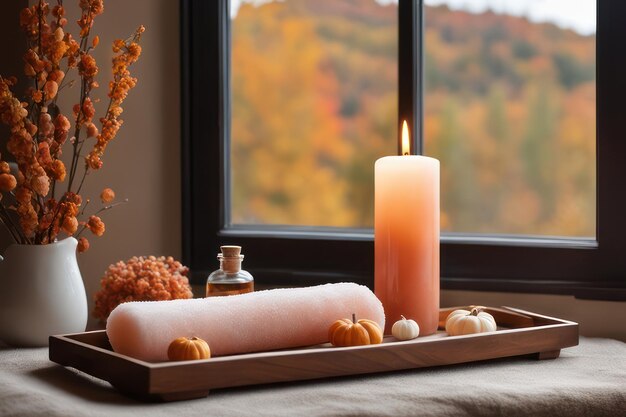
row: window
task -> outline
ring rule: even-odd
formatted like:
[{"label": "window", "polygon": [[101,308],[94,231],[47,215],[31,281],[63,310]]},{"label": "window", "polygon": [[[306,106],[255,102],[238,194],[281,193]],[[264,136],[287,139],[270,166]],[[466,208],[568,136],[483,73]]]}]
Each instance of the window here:
[{"label": "window", "polygon": [[563,0],[525,0],[507,1],[481,0],[469,2],[452,0],[424,0],[424,97],[425,153],[442,161],[442,232],[595,238],[596,216],[595,174],[596,140],[596,0],[578,0],[575,7]]},{"label": "window", "polygon": [[[332,223],[317,226],[297,219],[284,225],[274,217],[262,222],[242,211],[230,189],[239,172],[235,162],[231,171],[231,157],[237,152],[230,138],[238,132],[232,122],[242,115],[230,113],[233,102],[231,82],[238,72],[231,65],[232,50],[230,1],[211,2],[182,0],[183,102],[183,202],[184,260],[192,269],[194,278],[200,283],[215,264],[214,257],[221,243],[242,244],[247,255],[246,268],[254,270],[260,283],[283,284],[306,284],[350,280],[369,285],[373,285],[373,232],[360,222],[351,223],[352,229],[336,229]],[[518,230],[502,228],[493,231],[507,234],[480,234],[484,229],[458,228],[442,236],[442,287],[448,288],[565,293],[599,297],[602,288],[623,288],[626,263],[620,255],[621,236],[626,230],[626,222],[619,213],[626,212],[626,202],[618,180],[626,174],[620,156],[626,155],[626,145],[618,139],[624,135],[619,112],[621,98],[626,91],[622,76],[626,57],[620,56],[618,44],[626,29],[620,27],[619,18],[626,15],[626,6],[615,0],[599,0],[597,7],[598,16],[596,61],[597,65],[597,168],[588,167],[594,196],[586,215],[594,226],[564,237],[550,237],[552,231],[518,235]],[[422,129],[422,77],[426,77],[425,89],[428,95],[428,55],[423,68],[422,38],[423,4],[414,0],[400,0],[398,4],[398,115],[409,120],[418,132],[425,128],[425,152],[430,153],[428,119]],[[533,53],[532,46],[520,44],[515,47],[518,55]],[[573,66],[565,58],[559,58],[564,71]],[[346,100],[344,110],[349,114],[356,105]],[[486,96],[497,103],[499,91],[494,91]],[[276,195],[278,201],[286,196]]]},{"label": "window", "polygon": [[373,226],[373,161],[396,152],[398,92],[398,7],[396,3],[382,3],[372,0],[357,2],[350,0],[296,0],[253,2],[230,0],[231,54],[231,109],[230,168],[231,181],[228,190],[232,209],[226,213],[226,224],[264,226],[275,225],[368,228]]}]

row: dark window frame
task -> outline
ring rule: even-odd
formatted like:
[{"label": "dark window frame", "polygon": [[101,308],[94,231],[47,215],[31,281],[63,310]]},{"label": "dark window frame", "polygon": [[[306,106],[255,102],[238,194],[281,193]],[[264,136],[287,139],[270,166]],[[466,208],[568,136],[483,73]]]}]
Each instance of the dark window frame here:
[{"label": "dark window frame", "polygon": [[[373,287],[374,256],[373,232],[369,230],[271,226],[267,227],[228,225],[226,192],[230,184],[228,158],[230,130],[229,85],[230,40],[228,0],[181,0],[182,196],[183,261],[192,269],[192,282],[200,284],[217,264],[215,258],[221,244],[243,245],[246,256],[245,268],[253,272],[258,283],[272,285],[309,285],[329,282],[352,281]],[[626,300],[626,257],[621,251],[626,248],[626,197],[620,179],[626,180],[626,139],[626,125],[621,114],[623,98],[626,94],[626,54],[620,53],[620,41],[626,38],[626,26],[619,19],[626,16],[626,3],[619,0],[598,0],[597,67],[597,239],[588,239],[446,234],[441,239],[441,282],[444,289],[570,294],[582,298]],[[399,0],[399,117],[407,118],[414,132],[421,133],[421,39],[418,24],[422,18],[422,0]],[[420,135],[414,135],[413,149],[421,151]]]}]

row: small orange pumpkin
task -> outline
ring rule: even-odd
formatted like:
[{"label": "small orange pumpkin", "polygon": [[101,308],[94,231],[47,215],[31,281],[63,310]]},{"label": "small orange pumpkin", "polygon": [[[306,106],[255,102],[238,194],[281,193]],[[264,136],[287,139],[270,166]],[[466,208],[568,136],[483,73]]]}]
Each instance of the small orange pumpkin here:
[{"label": "small orange pumpkin", "polygon": [[374,320],[364,319],[356,320],[355,314],[352,314],[352,320],[348,319],[341,319],[334,322],[329,329],[329,337],[330,343],[334,346],[355,346],[381,343],[383,338],[383,332],[379,325]]},{"label": "small orange pumpkin", "polygon": [[208,343],[202,339],[195,337],[190,338],[184,337],[180,337],[171,342],[168,348],[168,356],[169,360],[173,361],[194,360],[207,359],[211,357],[211,352]]}]

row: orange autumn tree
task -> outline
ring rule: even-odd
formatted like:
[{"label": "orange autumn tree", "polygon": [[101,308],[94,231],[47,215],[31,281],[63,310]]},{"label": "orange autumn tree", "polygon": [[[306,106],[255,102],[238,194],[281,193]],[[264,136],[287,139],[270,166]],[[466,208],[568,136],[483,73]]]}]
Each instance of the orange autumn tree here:
[{"label": "orange autumn tree", "polygon": [[[62,0],[58,0],[53,8],[47,1],[41,0],[36,4],[23,9],[20,15],[20,26],[26,35],[28,47],[24,57],[24,72],[30,83],[22,102],[11,89],[17,82],[15,77],[0,77],[0,120],[11,130],[6,146],[18,167],[18,172],[11,172],[9,163],[0,156],[0,219],[17,244],[47,244],[55,241],[61,232],[65,235],[78,237],[87,229],[97,236],[101,236],[106,228],[98,214],[116,205],[111,203],[116,195],[111,189],[105,189],[100,196],[104,206],[90,217],[85,214],[86,207],[80,194],[84,181],[89,172],[98,170],[104,165],[101,158],[109,142],[114,139],[123,121],[119,118],[123,110],[121,106],[129,91],[136,85],[137,79],[130,76],[129,67],[139,59],[141,51],[139,41],[144,29],[141,25],[132,36],[125,40],[116,40],[113,44],[113,78],[108,85],[108,105],[103,116],[99,118],[99,129],[94,120],[96,113],[92,93],[100,86],[96,80],[99,69],[92,54],[100,39],[91,33],[95,17],[104,12],[103,0],[79,0],[81,15],[77,23],[80,30],[77,40],[65,29],[67,22]],[[58,94],[75,83],[66,76],[71,71],[76,71],[80,90],[78,102],[73,106],[71,115],[66,116],[57,105]],[[63,147],[68,142],[73,154],[67,167],[61,158]],[[78,249],[82,252],[88,249],[89,243],[85,237],[80,237]]]},{"label": "orange autumn tree", "polygon": [[[387,140],[386,130],[395,130],[395,121],[388,115],[397,113],[395,86],[397,67],[389,64],[389,55],[396,56],[393,46],[378,54],[373,54],[369,47],[369,39],[347,51],[344,44],[344,39],[359,40],[365,33],[385,46],[393,34],[395,15],[391,9],[382,14],[378,5],[366,9],[367,0],[348,6],[369,16],[358,24],[347,25],[335,18],[337,3],[330,1],[291,1],[285,2],[268,2],[261,5],[242,2],[232,26],[232,139],[231,143],[233,222],[240,224],[264,223],[298,225],[347,226],[359,225],[373,218],[373,206],[367,211],[373,198],[371,161],[395,150],[395,145]],[[359,97],[356,108],[352,109],[350,97]]]},{"label": "orange autumn tree", "polygon": [[[233,73],[232,94],[238,110],[237,120],[233,125],[233,136],[238,138],[238,144],[233,150],[233,171],[235,176],[252,179],[245,183],[237,183],[233,196],[233,204],[238,208],[236,222],[256,222],[255,213],[263,212],[265,218],[278,223],[286,218],[296,223],[313,224],[324,219],[340,224],[351,221],[353,213],[335,210],[338,202],[345,201],[346,185],[337,179],[336,167],[351,151],[341,140],[340,133],[341,126],[336,116],[339,105],[336,98],[337,81],[327,67],[323,49],[319,42],[315,42],[315,29],[307,17],[295,16],[280,20],[273,19],[274,14],[287,10],[290,5],[282,3],[270,3],[258,11],[250,4],[242,5],[233,35]],[[277,62],[291,62],[290,76],[286,78],[282,67]],[[317,168],[320,160],[326,161],[322,169]],[[324,189],[323,195],[315,191]]]}]

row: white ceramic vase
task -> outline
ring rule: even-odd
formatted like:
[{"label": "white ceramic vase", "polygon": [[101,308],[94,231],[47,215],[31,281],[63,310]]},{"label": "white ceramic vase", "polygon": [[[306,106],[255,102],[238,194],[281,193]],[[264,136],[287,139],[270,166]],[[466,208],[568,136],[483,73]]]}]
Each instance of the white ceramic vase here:
[{"label": "white ceramic vase", "polygon": [[46,245],[23,245],[13,244],[5,251],[4,258],[0,262],[0,340],[12,346],[47,346],[49,335],[80,332],[85,330],[88,317],[86,292],[77,262],[76,255],[77,239],[70,237],[58,242]]}]

